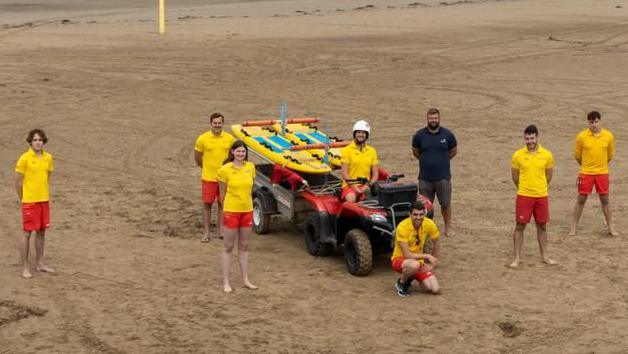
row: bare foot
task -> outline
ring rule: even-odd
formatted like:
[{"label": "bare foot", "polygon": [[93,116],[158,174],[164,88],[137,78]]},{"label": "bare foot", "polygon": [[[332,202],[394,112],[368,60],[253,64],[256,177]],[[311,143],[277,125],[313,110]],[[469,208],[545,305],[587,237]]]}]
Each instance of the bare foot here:
[{"label": "bare foot", "polygon": [[233,290],[229,284],[225,284],[224,286],[223,284],[223,290],[225,293],[229,293],[233,292]]},{"label": "bare foot", "polygon": [[617,231],[613,229],[609,229],[609,235],[613,237],[616,237],[620,235],[621,234]]},{"label": "bare foot", "polygon": [[520,263],[520,261],[518,260],[513,260],[509,266],[511,268],[518,268]]},{"label": "bare foot", "polygon": [[24,269],[21,274],[22,277],[28,279],[33,277],[31,273],[28,269]]},{"label": "bare foot", "polygon": [[48,267],[44,265],[41,265],[36,267],[36,271],[39,272],[53,273],[56,271],[52,268]]},{"label": "bare foot", "polygon": [[568,236],[576,236],[577,232],[575,231],[577,230],[571,229],[568,234]]},{"label": "bare foot", "polygon": [[211,239],[209,235],[204,235],[201,240],[202,243],[206,243],[210,242],[210,238]]},{"label": "bare foot", "polygon": [[244,287],[250,290],[257,290],[258,288],[258,286],[254,285],[253,284],[249,282],[245,282],[244,285]]},{"label": "bare foot", "polygon": [[549,258],[544,258],[543,260],[543,264],[544,263],[548,265],[556,265],[559,263]]},{"label": "bare foot", "polygon": [[455,232],[452,230],[446,230],[445,233],[446,237],[453,237],[455,236]]}]

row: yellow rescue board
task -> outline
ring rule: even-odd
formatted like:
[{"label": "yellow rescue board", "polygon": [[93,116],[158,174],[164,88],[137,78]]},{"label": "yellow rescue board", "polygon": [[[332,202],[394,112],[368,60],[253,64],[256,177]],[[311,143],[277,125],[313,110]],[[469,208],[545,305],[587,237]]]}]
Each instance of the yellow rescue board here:
[{"label": "yellow rescue board", "polygon": [[317,174],[329,173],[332,168],[323,162],[322,156],[319,158],[314,156],[308,151],[303,150],[295,151],[289,149],[295,144],[279,134],[270,126],[254,126],[232,125],[231,130],[235,136],[245,142],[248,147],[260,155],[271,161],[282,165],[294,171]]},{"label": "yellow rescue board", "polygon": [[[315,145],[341,141],[335,137],[330,137],[326,134],[318,130],[316,127],[309,124],[299,123],[293,123],[291,124],[286,124],[286,130],[285,137],[296,145]],[[330,163],[335,167],[341,167],[341,153],[342,147],[328,148],[328,158]],[[325,153],[324,149],[311,149],[313,150],[308,150],[312,155],[323,158]],[[280,124],[273,124],[273,129],[279,133],[281,133],[282,128]]]}]

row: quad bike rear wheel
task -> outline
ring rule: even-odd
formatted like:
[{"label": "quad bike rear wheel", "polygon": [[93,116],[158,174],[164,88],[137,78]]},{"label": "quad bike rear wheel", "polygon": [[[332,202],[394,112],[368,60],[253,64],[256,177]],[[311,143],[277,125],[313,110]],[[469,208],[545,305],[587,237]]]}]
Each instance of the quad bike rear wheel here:
[{"label": "quad bike rear wheel", "polygon": [[317,212],[313,212],[306,218],[304,226],[305,243],[308,253],[314,256],[326,256],[333,252],[333,248],[331,245],[321,242],[324,230],[323,229],[323,222],[322,218],[327,216],[324,214],[320,214]]}]

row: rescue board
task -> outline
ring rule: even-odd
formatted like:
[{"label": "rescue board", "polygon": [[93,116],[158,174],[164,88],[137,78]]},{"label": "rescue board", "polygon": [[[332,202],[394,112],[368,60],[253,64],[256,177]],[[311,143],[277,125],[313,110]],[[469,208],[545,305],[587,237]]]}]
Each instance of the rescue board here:
[{"label": "rescue board", "polygon": [[292,150],[295,145],[292,141],[281,135],[272,127],[277,122],[273,120],[267,121],[251,121],[238,125],[232,125],[231,129],[233,133],[237,138],[242,140],[252,150],[259,155],[273,162],[277,163],[294,171],[317,174],[329,173],[331,169],[330,165],[325,164],[321,156],[315,156],[308,150]]},{"label": "rescue board", "polygon": [[[309,152],[313,155],[324,159],[325,151],[323,146],[328,145],[328,157],[329,161],[334,167],[339,168],[341,165],[341,152],[342,148],[350,143],[349,141],[342,141],[336,137],[329,136],[310,123],[288,123],[285,127],[285,137],[293,143],[293,144],[302,146],[306,145],[311,146],[322,146],[322,148],[316,149],[310,149]],[[282,127],[280,123],[273,124],[273,129],[279,133],[282,133]]]}]

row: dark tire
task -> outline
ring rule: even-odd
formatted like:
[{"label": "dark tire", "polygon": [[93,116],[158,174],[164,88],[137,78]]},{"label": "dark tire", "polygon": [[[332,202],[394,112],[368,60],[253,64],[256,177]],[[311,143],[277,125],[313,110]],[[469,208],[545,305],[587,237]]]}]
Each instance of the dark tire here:
[{"label": "dark tire", "polygon": [[253,226],[252,228],[254,232],[261,235],[268,233],[270,229],[270,222],[271,216],[268,214],[264,214],[264,206],[261,199],[259,197],[255,197],[253,201]]},{"label": "dark tire", "polygon": [[373,256],[371,244],[367,234],[360,229],[351,229],[346,235],[344,243],[344,248],[347,267],[349,273],[356,276],[363,276],[368,274],[372,270],[373,262]]},{"label": "dark tire", "polygon": [[325,256],[330,254],[333,250],[333,246],[321,242],[321,238],[323,230],[323,224],[321,218],[322,217],[319,213],[316,212],[309,214],[305,221],[304,226],[305,243],[308,253],[314,256]]}]

